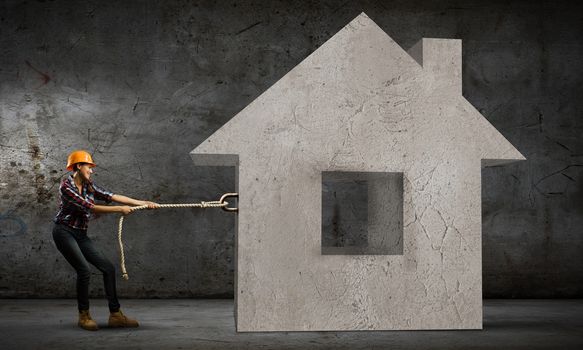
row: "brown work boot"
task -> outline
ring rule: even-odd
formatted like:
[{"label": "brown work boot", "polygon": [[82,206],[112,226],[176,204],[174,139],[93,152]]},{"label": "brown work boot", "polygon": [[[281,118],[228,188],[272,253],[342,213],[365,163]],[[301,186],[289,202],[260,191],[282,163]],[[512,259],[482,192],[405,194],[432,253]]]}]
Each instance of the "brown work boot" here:
[{"label": "brown work boot", "polygon": [[92,319],[89,310],[80,310],[79,313],[79,317],[78,326],[86,330],[88,330],[95,331],[99,329],[97,323],[93,320]]},{"label": "brown work boot", "polygon": [[119,310],[120,311],[110,313],[108,324],[109,327],[138,327],[139,325],[137,321],[126,316]]}]

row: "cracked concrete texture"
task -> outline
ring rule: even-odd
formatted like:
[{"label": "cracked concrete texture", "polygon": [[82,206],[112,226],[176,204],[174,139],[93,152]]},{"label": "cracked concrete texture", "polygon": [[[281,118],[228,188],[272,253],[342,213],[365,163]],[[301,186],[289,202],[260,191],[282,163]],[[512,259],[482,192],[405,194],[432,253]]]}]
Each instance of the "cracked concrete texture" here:
[{"label": "cracked concrete texture", "polygon": [[[236,244],[236,313],[238,331],[284,331],[418,329],[474,329],[482,327],[481,216],[481,166],[511,163],[525,158],[461,96],[461,40],[423,39],[407,53],[363,12],[190,153],[196,165],[236,165],[240,208]],[[404,178],[403,255],[321,255],[322,171],[352,172],[401,172]]]},{"label": "cracked concrete texture", "polygon": [[[463,95],[528,158],[527,162],[482,169],[483,263],[484,298],[579,298],[583,296],[581,253],[583,249],[583,193],[581,183],[583,172],[583,100],[579,96],[583,83],[582,44],[583,3],[490,0],[392,1],[369,0],[346,2],[331,0],[304,2],[244,0],[219,4],[215,1],[134,1],[88,0],[81,2],[8,0],[0,2],[0,205],[0,255],[5,263],[0,266],[0,297],[75,297],[74,273],[52,244],[49,224],[56,211],[56,185],[64,172],[64,161],[71,148],[89,148],[99,163],[96,179],[110,190],[167,203],[216,199],[217,194],[234,190],[234,172],[230,168],[194,167],[187,154],[361,12],[365,12],[404,48],[410,48],[422,37],[463,38]],[[137,213],[126,223],[130,282],[119,282],[120,294],[125,297],[233,297],[234,218],[221,212],[176,211]],[[114,216],[103,216],[91,223],[90,234],[100,247],[117,265]],[[99,273],[92,280],[92,296],[104,295]],[[386,125],[387,130],[400,131],[398,121]],[[381,110],[390,106],[370,101]],[[399,104],[404,114],[409,113],[406,104]]]}]

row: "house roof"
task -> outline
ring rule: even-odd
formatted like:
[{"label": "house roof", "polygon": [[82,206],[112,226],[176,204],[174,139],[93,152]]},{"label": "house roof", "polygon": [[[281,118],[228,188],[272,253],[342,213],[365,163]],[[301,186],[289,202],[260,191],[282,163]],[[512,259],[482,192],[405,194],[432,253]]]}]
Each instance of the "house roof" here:
[{"label": "house roof", "polygon": [[[408,51],[404,50],[367,16],[362,13],[353,20],[191,152],[196,165],[237,165],[237,155],[253,151],[261,138],[261,144],[283,144],[305,139],[315,148],[321,147],[324,141],[329,146],[332,139],[340,139],[336,147],[350,149],[350,140],[360,137],[373,137],[384,143],[391,139],[407,143],[413,133],[420,141],[425,137],[445,137],[446,142],[457,142],[475,151],[485,167],[526,159],[461,95],[461,39],[422,39]],[[367,149],[354,151],[366,153]]]}]

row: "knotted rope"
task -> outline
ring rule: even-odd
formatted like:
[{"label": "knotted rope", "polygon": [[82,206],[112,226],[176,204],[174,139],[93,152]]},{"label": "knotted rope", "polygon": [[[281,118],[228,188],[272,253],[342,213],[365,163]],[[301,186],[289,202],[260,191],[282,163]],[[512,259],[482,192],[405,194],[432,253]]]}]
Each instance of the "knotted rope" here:
[{"label": "knotted rope", "polygon": [[[237,193],[228,193],[223,195],[219,201],[202,201],[198,203],[176,204],[159,204],[159,208],[221,208],[227,211],[237,211],[237,208],[228,208],[229,203],[225,201],[226,198],[231,197],[237,197]],[[128,280],[129,278],[125,265],[125,259],[124,248],[122,238],[124,215],[119,217],[118,230],[118,241],[120,252],[120,256],[122,275],[123,279]],[[131,208],[131,212],[132,212],[148,208],[147,204],[140,206],[136,206]]]}]

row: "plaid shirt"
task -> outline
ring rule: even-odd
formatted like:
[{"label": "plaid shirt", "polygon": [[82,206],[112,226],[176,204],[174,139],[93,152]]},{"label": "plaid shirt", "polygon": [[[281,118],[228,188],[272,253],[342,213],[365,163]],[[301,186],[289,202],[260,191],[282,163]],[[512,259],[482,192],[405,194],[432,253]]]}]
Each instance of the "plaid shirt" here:
[{"label": "plaid shirt", "polygon": [[88,222],[91,215],[91,210],[95,205],[95,199],[101,200],[110,203],[112,200],[113,193],[98,186],[91,182],[94,191],[90,191],[88,183],[83,183],[82,193],[80,194],[77,187],[74,182],[72,175],[70,175],[61,181],[60,188],[60,199],[59,210],[53,221],[56,223],[64,224],[76,229],[86,230],[88,226]]}]

